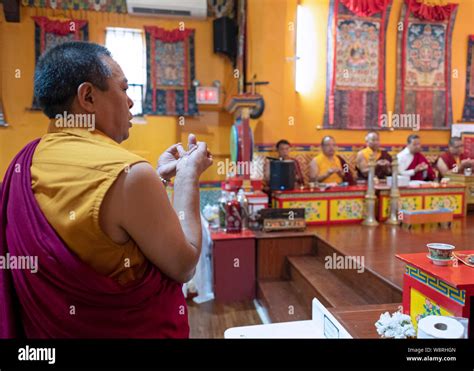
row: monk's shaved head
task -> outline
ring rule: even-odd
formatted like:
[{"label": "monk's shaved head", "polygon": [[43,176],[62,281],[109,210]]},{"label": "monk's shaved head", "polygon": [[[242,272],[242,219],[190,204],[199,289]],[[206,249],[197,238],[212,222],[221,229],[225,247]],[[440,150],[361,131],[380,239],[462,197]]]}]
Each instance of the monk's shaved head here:
[{"label": "monk's shaved head", "polygon": [[374,131],[369,131],[371,132],[368,132],[365,138],[366,141],[372,140],[376,138],[379,138],[379,134],[378,133]]}]

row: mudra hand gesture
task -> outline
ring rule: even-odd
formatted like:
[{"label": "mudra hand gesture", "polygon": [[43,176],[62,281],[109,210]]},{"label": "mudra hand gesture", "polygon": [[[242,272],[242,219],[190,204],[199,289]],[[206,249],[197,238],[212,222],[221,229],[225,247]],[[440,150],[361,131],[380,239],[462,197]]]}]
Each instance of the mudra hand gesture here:
[{"label": "mudra hand gesture", "polygon": [[[193,134],[189,134],[188,141],[188,148],[186,151],[180,142],[171,146],[159,157],[157,168],[158,174],[164,179],[168,180],[175,176],[179,168],[183,168],[177,164],[184,159],[192,159],[191,164],[196,167],[197,175],[199,175],[212,164],[212,155],[207,148],[207,145],[203,142],[197,142],[196,136]],[[193,154],[196,150],[197,152]]]}]

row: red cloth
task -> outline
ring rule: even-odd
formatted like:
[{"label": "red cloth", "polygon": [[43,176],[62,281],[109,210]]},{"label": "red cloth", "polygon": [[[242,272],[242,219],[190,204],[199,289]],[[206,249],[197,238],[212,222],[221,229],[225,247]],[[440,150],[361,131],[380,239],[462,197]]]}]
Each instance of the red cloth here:
[{"label": "red cloth", "polygon": [[[356,183],[353,176],[349,166],[347,163],[341,156],[337,155],[341,163],[342,168],[343,168],[344,177],[343,178],[343,182],[347,182],[350,185],[355,185]],[[346,168],[347,170],[348,171],[344,171]]]},{"label": "red cloth", "polygon": [[424,163],[428,165],[428,168],[424,171],[416,172],[412,177],[411,175],[411,180],[415,180],[430,181],[434,180],[436,176],[435,172],[426,157],[420,153],[416,153],[411,163],[406,170],[410,170],[415,169],[418,164],[420,164]]},{"label": "red cloth", "polygon": [[446,20],[450,17],[452,12],[456,10],[458,4],[450,3],[444,6],[432,6],[421,3],[416,0],[405,0],[405,2],[412,13],[418,18],[423,20],[436,21],[442,21]]},{"label": "red cloth", "polygon": [[56,20],[51,20],[46,17],[42,16],[33,16],[32,18],[38,26],[42,28],[45,32],[52,33],[63,36],[73,33],[76,33],[82,29],[87,24],[87,20],[75,20],[73,19],[64,21]]},{"label": "red cloth", "polygon": [[[448,151],[447,151],[440,155],[440,158],[444,161],[447,166],[449,170],[453,170],[456,165],[457,165],[455,157]],[[468,158],[463,154],[462,154],[459,156],[461,161]]]},{"label": "red cloth", "polygon": [[342,4],[343,4],[354,13],[360,16],[364,17],[368,17],[378,13],[386,8],[386,6],[392,1],[386,0],[340,0]]},{"label": "red cloth", "polygon": [[[375,176],[379,179],[384,179],[391,174],[391,166],[392,165],[384,166],[376,165],[375,170]],[[376,160],[388,160],[391,164],[392,162],[392,158],[390,154],[386,151],[381,151],[381,156]],[[358,178],[362,180],[367,180],[368,178],[368,174],[366,175],[362,173],[359,169],[360,168],[356,168]]]},{"label": "red cloth", "polygon": [[169,31],[159,27],[153,26],[145,26],[144,28],[146,32],[148,32],[151,36],[164,42],[175,42],[182,41],[186,39],[194,33],[194,29],[190,29],[186,28],[183,30],[178,29],[174,29]]},{"label": "red cloth", "polygon": [[299,161],[295,158],[290,157],[290,160],[293,160],[295,164],[295,179],[297,183],[302,184],[304,183],[304,179],[300,166]]},{"label": "red cloth", "polygon": [[[0,201],[0,255],[14,257],[37,257],[37,272],[26,269],[0,269],[0,338],[162,338],[187,338],[189,334],[187,310],[181,284],[167,277],[151,264],[142,278],[123,286],[110,278],[100,274],[84,263],[67,247],[48,222],[38,205],[32,190],[30,168],[33,154],[40,139],[36,139],[21,150],[10,164],[4,179]],[[17,167],[24,170],[18,172]]]}]

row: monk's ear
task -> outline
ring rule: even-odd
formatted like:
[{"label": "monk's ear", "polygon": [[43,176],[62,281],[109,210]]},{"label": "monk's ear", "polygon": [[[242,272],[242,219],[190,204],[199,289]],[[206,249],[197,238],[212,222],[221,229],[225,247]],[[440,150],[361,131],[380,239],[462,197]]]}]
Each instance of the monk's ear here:
[{"label": "monk's ear", "polygon": [[88,82],[83,82],[85,83],[80,84],[77,90],[77,101],[80,107],[86,111],[90,113],[94,113],[95,111],[96,100],[95,93],[95,88],[92,84]]}]

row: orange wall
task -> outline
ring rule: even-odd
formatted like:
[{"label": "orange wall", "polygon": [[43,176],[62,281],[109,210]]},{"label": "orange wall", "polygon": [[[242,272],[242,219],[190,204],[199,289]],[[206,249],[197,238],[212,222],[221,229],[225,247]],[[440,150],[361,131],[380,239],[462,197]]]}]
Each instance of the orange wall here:
[{"label": "orange wall", "polygon": [[[329,8],[329,0],[300,0],[301,5],[309,7],[313,21],[313,35],[307,35],[315,40],[314,54],[315,66],[315,75],[311,90],[304,94],[294,92],[294,62],[286,58],[295,56],[295,32],[289,26],[289,22],[295,21],[297,0],[249,0],[249,56],[248,69],[249,75],[257,74],[259,80],[270,81],[270,85],[261,87],[260,92],[265,96],[267,109],[263,116],[254,123],[257,143],[272,143],[284,137],[295,143],[318,143],[324,134],[333,134],[340,143],[363,143],[365,131],[333,130],[325,130],[317,129],[323,122],[326,81],[326,54],[327,24]],[[467,36],[474,33],[472,18],[474,11],[474,0],[458,0],[460,4],[453,33],[452,54],[452,68],[458,70],[458,77],[452,79],[452,92],[454,121],[458,122],[461,118],[465,92],[465,81],[467,50]],[[394,111],[396,82],[396,43],[397,33],[396,28],[403,0],[394,0],[388,26],[386,58],[386,89],[388,110]],[[423,142],[427,144],[446,144],[449,137],[449,131],[420,131]],[[391,144],[403,144],[410,131],[398,130],[392,132],[381,132],[382,143]],[[288,117],[295,117],[294,126],[289,125]]]},{"label": "orange wall", "polygon": [[[42,113],[28,111],[32,101],[34,64],[34,24],[30,16],[34,15],[59,16],[59,11],[21,7],[21,23],[6,23],[3,17],[3,11],[0,4],[0,87],[4,108],[4,112],[10,127],[5,129],[0,128],[0,176],[2,177],[13,156],[27,143],[45,133],[48,121]],[[168,117],[148,116],[144,125],[136,125],[130,130],[130,139],[123,143],[124,147],[144,157],[154,165],[160,153],[170,145],[180,140],[185,142],[189,132],[197,133],[198,139],[208,141],[217,161],[229,155],[229,133],[232,117],[221,109],[202,109],[199,117],[186,119],[184,126],[179,126],[176,117]],[[202,85],[210,85],[215,80],[221,80],[223,88],[223,98],[235,89],[236,85],[232,75],[232,64],[222,56],[213,54],[212,21],[186,20],[185,26],[196,29],[195,43],[196,76]],[[143,28],[144,25],[155,25],[169,29],[178,28],[178,20],[162,19],[105,13],[80,11],[68,12],[66,16],[89,20],[89,40],[103,44],[105,40],[105,27]],[[201,180],[216,179],[216,165],[205,173]],[[21,74],[20,78],[15,78],[15,73],[18,68]]]},{"label": "orange wall", "polygon": [[[294,61],[290,58],[295,55],[295,31],[290,23],[295,21],[297,0],[248,0],[248,79],[256,73],[258,80],[269,81],[270,85],[258,88],[266,99],[266,111],[260,119],[252,121],[256,143],[273,143],[284,136],[294,143],[318,143],[323,134],[333,134],[340,143],[362,143],[365,132],[341,130],[336,131],[318,130],[323,120],[326,79],[326,43],[329,0],[300,0],[301,4],[309,7],[314,21],[312,34],[315,44],[315,77],[310,91],[306,94],[296,93],[294,87]],[[0,91],[9,128],[0,130],[0,176],[2,176],[13,156],[29,141],[42,135],[46,131],[47,119],[40,112],[28,112],[32,97],[34,62],[34,26],[30,16],[35,15],[55,16],[54,11],[21,7],[21,23],[5,23],[1,10],[0,23]],[[221,109],[201,110],[201,116],[187,119],[184,126],[179,126],[175,117],[147,117],[147,125],[135,125],[131,130],[130,138],[122,145],[155,163],[159,154],[168,146],[178,140],[185,142],[188,133],[193,132],[208,143],[216,159],[215,165],[204,174],[202,180],[211,180],[223,178],[217,174],[217,162],[229,156],[229,133],[232,117]],[[232,74],[232,66],[226,59],[212,52],[212,21],[198,21],[188,20],[186,26],[196,29],[196,76],[205,86],[217,79],[223,83],[223,99],[234,92],[236,84]],[[474,0],[459,0],[460,5],[453,34],[452,67],[458,70],[458,77],[452,80],[454,121],[460,120],[464,97],[467,44],[467,35],[474,32],[471,18],[474,13]],[[90,40],[103,44],[106,26],[141,28],[145,25],[159,25],[166,28],[176,28],[178,21],[95,12],[68,12],[68,17],[83,18],[89,21]],[[394,0],[388,28],[386,66],[388,109],[393,111],[395,101],[396,39],[396,26],[399,16],[402,0]],[[422,139],[426,144],[445,144],[449,136],[449,131],[421,131]],[[409,131],[381,132],[382,143],[393,144],[403,144]],[[15,78],[15,69],[20,69],[21,78]],[[289,118],[294,118],[294,125],[289,125]]]}]

